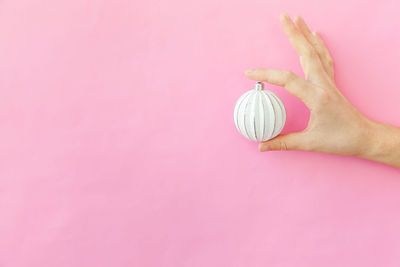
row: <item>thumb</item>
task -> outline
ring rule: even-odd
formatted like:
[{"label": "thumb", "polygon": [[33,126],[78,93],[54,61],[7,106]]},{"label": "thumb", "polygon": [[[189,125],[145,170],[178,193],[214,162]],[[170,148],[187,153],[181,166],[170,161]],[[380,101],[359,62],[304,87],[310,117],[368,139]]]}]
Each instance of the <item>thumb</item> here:
[{"label": "thumb", "polygon": [[308,150],[307,140],[305,134],[306,136],[305,132],[295,132],[297,133],[292,133],[280,135],[270,140],[263,142],[262,141],[259,145],[259,151],[264,152],[264,151],[285,150]]}]

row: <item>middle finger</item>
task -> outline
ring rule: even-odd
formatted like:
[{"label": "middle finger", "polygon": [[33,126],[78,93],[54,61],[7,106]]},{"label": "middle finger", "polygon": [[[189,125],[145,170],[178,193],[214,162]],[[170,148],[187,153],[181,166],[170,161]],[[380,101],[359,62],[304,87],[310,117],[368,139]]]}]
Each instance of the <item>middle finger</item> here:
[{"label": "middle finger", "polygon": [[288,15],[285,13],[281,15],[281,23],[285,33],[288,37],[290,42],[301,58],[303,58],[305,63],[302,67],[307,79],[309,79],[318,83],[326,81],[326,74],[319,58],[311,44],[307,41],[303,34],[299,31],[293,22]]}]

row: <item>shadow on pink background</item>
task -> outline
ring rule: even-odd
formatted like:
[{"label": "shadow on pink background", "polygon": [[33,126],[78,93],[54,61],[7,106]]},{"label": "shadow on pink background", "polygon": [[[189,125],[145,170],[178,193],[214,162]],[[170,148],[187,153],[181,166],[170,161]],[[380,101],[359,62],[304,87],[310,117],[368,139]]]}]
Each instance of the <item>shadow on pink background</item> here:
[{"label": "shadow on pink background", "polygon": [[[178,267],[228,267],[400,266],[400,172],[393,168],[359,159],[296,151],[259,153],[256,144],[245,139],[237,133],[233,121],[233,107],[238,97],[255,84],[243,76],[244,69],[260,67],[289,69],[302,75],[298,58],[279,25],[279,13],[302,14],[313,29],[319,31],[328,44],[335,61],[337,84],[345,96],[364,113],[373,119],[400,125],[399,34],[398,1],[313,1],[309,0],[189,1],[72,0],[56,1],[1,0],[0,5],[0,267],[87,267],[91,266]],[[304,105],[282,88],[266,85],[284,100],[288,116],[284,132],[302,130],[307,124],[308,112]]]}]

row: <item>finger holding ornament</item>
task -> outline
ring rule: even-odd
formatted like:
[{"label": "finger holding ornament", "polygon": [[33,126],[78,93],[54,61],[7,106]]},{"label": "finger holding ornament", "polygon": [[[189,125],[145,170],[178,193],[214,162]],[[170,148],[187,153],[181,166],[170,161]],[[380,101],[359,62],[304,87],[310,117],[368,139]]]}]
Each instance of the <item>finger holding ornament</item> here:
[{"label": "finger holding ornament", "polygon": [[304,131],[300,132],[297,132],[279,135],[273,139],[260,143],[258,147],[260,152],[280,150],[301,150],[308,151],[312,148],[307,144],[309,144],[308,140],[310,140],[309,135]]},{"label": "finger holding ornament", "polygon": [[266,69],[258,68],[260,69],[246,70],[245,75],[250,79],[258,81],[264,81],[276,85],[284,87],[286,90],[304,102],[308,107],[312,107],[312,95],[314,95],[314,86],[307,81],[292,72],[287,70],[270,69]]}]

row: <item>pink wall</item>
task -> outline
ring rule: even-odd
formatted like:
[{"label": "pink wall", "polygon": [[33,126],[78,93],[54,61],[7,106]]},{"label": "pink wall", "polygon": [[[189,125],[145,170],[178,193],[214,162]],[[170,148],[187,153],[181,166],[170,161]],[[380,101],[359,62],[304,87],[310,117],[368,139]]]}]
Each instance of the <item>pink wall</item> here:
[{"label": "pink wall", "polygon": [[[0,5],[0,267],[188,267],[241,267],[400,266],[400,172],[393,168],[359,159],[303,152],[280,152],[258,153],[256,145],[237,134],[233,121],[233,109],[236,99],[255,84],[244,77],[243,70],[256,67],[287,68],[301,74],[298,58],[280,27],[278,17],[280,12],[303,15],[308,23],[325,38],[335,59],[338,86],[354,105],[371,118],[400,125],[400,49],[398,1],[381,1],[251,0],[245,1],[107,0],[1,0]],[[308,113],[303,104],[280,87],[267,86],[281,97],[287,108],[288,115],[284,133],[305,128]]]}]

